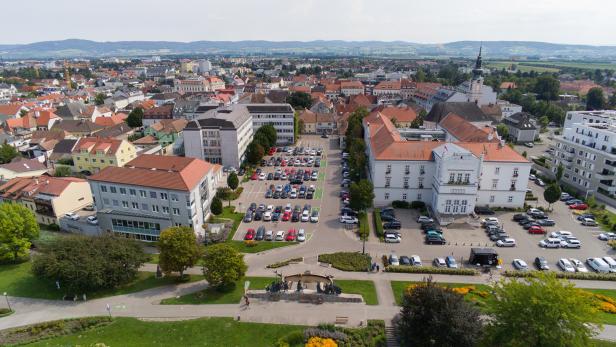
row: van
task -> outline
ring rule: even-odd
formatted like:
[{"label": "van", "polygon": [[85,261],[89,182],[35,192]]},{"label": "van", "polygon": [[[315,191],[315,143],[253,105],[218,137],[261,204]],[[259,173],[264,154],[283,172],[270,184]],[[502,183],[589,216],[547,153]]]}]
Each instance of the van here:
[{"label": "van", "polygon": [[401,237],[395,234],[385,234],[384,241],[387,243],[400,243],[401,241]]},{"label": "van", "polygon": [[562,240],[558,238],[548,238],[543,240],[542,239],[539,243],[540,248],[541,247],[548,248],[558,248],[561,246],[561,242]]},{"label": "van", "polygon": [[266,231],[264,239],[267,241],[272,241],[273,239],[273,231],[271,230],[267,230],[269,231]]},{"label": "van", "polygon": [[603,259],[599,258],[588,258],[586,261],[590,268],[595,271],[601,273],[606,273],[610,272],[610,268],[609,266]]},{"label": "van", "polygon": [[610,269],[610,272],[616,272],[616,260],[615,260],[611,257],[608,256],[601,258],[606,262]]},{"label": "van", "polygon": [[499,221],[497,217],[486,217],[482,222],[483,225],[490,224],[499,224]]},{"label": "van", "polygon": [[469,259],[469,263],[475,265],[483,265],[496,266],[498,263],[498,255],[494,249],[490,248],[471,248],[470,256]]}]

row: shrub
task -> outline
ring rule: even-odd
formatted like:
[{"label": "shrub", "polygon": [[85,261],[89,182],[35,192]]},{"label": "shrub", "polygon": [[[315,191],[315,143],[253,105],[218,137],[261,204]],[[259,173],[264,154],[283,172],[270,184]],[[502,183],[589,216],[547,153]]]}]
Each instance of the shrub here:
[{"label": "shrub", "polygon": [[382,258],[383,267],[386,268],[389,266],[389,262],[388,258],[389,259],[387,255],[382,255],[382,256],[381,260]]},{"label": "shrub", "polygon": [[300,258],[293,258],[283,261],[267,265],[267,268],[277,268],[281,267],[286,266],[292,263],[295,263],[303,261],[303,257],[298,257]]},{"label": "shrub", "polygon": [[471,276],[478,275],[477,271],[473,269],[453,268],[443,268],[416,266],[402,265],[397,266],[387,266],[386,269],[387,272],[402,273],[412,273],[435,274],[443,274],[458,275]]},{"label": "shrub", "polygon": [[282,337],[277,341],[275,346],[277,347],[281,347],[296,346],[303,345],[305,340],[303,331],[294,331]]},{"label": "shrub", "polygon": [[375,231],[376,236],[382,239],[384,236],[383,224],[381,218],[380,213],[380,209],[376,208],[373,212],[373,220]]},{"label": "shrub", "polygon": [[425,203],[422,201],[414,201],[410,203],[410,208],[417,209],[425,209],[426,207]]},{"label": "shrub", "polygon": [[48,225],[47,224],[47,229],[51,231],[60,231],[60,226],[57,224],[53,223]]},{"label": "shrub", "polygon": [[345,333],[339,332],[335,330],[328,330],[317,328],[309,328],[304,331],[304,339],[309,340],[312,338],[316,337],[335,340],[341,342],[347,341],[347,336]]},{"label": "shrub", "polygon": [[392,203],[392,207],[397,208],[402,208],[406,209],[410,208],[410,204],[406,201],[398,200],[394,200]]},{"label": "shrub", "polygon": [[367,271],[371,264],[371,257],[367,254],[362,254],[358,252],[336,252],[338,253],[325,254],[321,254],[317,257],[319,262],[328,263],[333,267],[339,270],[346,271]]},{"label": "shrub", "polygon": [[308,347],[337,347],[338,345],[335,341],[335,340],[328,338],[315,337],[311,337],[308,341],[305,346]]},{"label": "shrub", "polygon": [[61,320],[52,321],[0,331],[0,341],[8,345],[19,345],[32,343],[40,340],[54,337],[64,335],[77,333],[91,328],[100,327],[111,323],[112,319],[108,317],[86,317],[82,318]]},{"label": "shrub", "polygon": [[[573,273],[555,272],[555,276],[558,278],[570,279],[585,280],[616,281],[616,274],[610,273]],[[535,277],[542,272],[533,270],[534,271],[508,271],[503,272],[502,276],[524,278],[528,277]]]}]

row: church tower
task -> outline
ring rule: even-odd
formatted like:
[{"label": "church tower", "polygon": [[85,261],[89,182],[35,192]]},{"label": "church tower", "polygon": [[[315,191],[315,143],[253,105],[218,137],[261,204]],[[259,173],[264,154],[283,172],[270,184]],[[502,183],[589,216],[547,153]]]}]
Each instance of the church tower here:
[{"label": "church tower", "polygon": [[483,85],[484,79],[483,80],[482,57],[482,46],[480,46],[479,54],[478,55],[474,69],[472,71],[473,76],[472,77],[470,84],[469,102],[473,102],[478,103],[481,98],[482,94]]}]

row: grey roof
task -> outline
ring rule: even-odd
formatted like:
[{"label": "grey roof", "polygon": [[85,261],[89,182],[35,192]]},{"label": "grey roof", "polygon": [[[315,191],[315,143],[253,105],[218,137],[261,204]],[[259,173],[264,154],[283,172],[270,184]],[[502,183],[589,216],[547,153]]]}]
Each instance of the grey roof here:
[{"label": "grey roof", "polygon": [[27,160],[26,158],[21,160],[12,162],[6,164],[0,165],[0,167],[13,172],[21,173],[34,171],[45,170],[48,168],[36,159]]},{"label": "grey roof", "polygon": [[103,137],[109,137],[113,138],[127,133],[131,132],[133,129],[124,122],[111,126],[96,133],[96,136]]},{"label": "grey roof", "polygon": [[290,104],[249,104],[246,107],[249,113],[293,113],[294,111]]},{"label": "grey roof", "polygon": [[63,139],[58,142],[54,148],[53,153],[62,153],[71,154],[73,148],[78,140],[76,139]]},{"label": "grey roof", "polygon": [[234,105],[230,108],[214,109],[206,112],[197,119],[189,122],[183,131],[188,131],[206,128],[226,130],[232,130],[237,129],[248,120],[249,120],[251,116],[245,105]]},{"label": "grey roof", "polygon": [[88,106],[81,102],[71,102],[57,108],[55,114],[64,119],[75,119],[83,116],[86,111]]},{"label": "grey roof", "polygon": [[487,115],[473,102],[440,102],[435,104],[425,118],[426,121],[438,123],[450,113],[454,113],[460,116],[470,122],[490,122],[494,120]]},{"label": "grey roof", "polygon": [[533,123],[530,122],[530,115],[525,112],[518,112],[504,119],[503,122],[508,125],[516,128],[520,130],[537,130]]}]

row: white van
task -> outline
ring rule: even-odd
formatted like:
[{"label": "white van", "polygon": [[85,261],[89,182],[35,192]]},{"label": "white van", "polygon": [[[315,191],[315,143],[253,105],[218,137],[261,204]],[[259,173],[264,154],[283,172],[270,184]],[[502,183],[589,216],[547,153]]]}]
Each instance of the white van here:
[{"label": "white van", "polygon": [[616,260],[615,260],[611,257],[608,256],[601,258],[606,262],[610,269],[610,272],[616,272]]},{"label": "white van", "polygon": [[609,266],[603,259],[599,258],[588,258],[587,261],[586,261],[590,268],[595,271],[601,273],[606,273],[610,272],[610,268]]},{"label": "white van", "polygon": [[561,239],[555,238],[549,238],[542,240],[539,243],[540,248],[541,247],[548,248],[559,248],[561,245]]}]

